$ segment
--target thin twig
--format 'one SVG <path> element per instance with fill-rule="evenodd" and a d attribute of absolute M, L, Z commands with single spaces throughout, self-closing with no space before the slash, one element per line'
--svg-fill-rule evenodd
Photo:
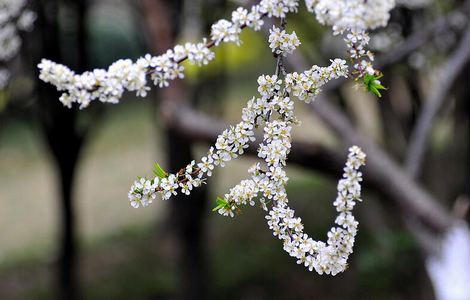
<path fill-rule="evenodd" d="M 274 53 L 274 57 L 276 58 L 276 63 L 275 74 L 278 78 L 280 74 L 285 75 L 286 73 L 285 67 L 283 61 L 283 55 L 282 53 L 278 54 Z M 280 28 L 281 30 L 285 30 L 287 23 L 285 19 L 286 18 L 281 18 L 280 21 Z"/>
<path fill-rule="evenodd" d="M 416 125 L 413 130 L 411 136 L 405 163 L 405 167 L 410 176 L 414 178 L 419 177 L 419 171 L 421 167 L 427 144 L 429 133 L 433 126 L 433 122 L 438 112 L 445 100 L 449 98 L 449 94 L 454 84 L 456 79 L 470 59 L 470 29 L 467 29 L 465 32 L 457 49 L 440 70 L 439 80 L 434 89 L 430 92 L 429 97 L 419 115 Z"/>

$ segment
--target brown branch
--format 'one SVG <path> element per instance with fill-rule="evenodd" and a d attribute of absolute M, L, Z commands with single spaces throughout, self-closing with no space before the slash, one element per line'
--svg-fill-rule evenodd
<path fill-rule="evenodd" d="M 172 114 L 171 122 L 170 126 L 190 140 L 194 142 L 202 142 L 213 143 L 222 131 L 231 125 L 221 120 L 195 110 L 188 106 L 178 106 Z M 291 151 L 288 158 L 289 162 L 318 171 L 323 172 L 327 174 L 336 176 L 341 174 L 344 162 L 344 158 L 341 154 L 322 146 L 304 142 L 293 141 Z M 257 155 L 257 146 L 252 142 L 247 150 L 246 148 L 246 153 L 252 155 Z M 263 140 L 261 136 L 256 136 L 257 141 Z"/>
<path fill-rule="evenodd" d="M 405 167 L 410 176 L 414 178 L 418 177 L 430 132 L 433 126 L 433 122 L 439 110 L 445 101 L 447 99 L 456 79 L 470 59 L 470 29 L 467 29 L 457 49 L 447 61 L 440 70 L 439 80 L 435 87 L 430 93 L 428 98 L 418 117 L 417 123 L 412 132 L 409 146 L 406 158 Z"/>

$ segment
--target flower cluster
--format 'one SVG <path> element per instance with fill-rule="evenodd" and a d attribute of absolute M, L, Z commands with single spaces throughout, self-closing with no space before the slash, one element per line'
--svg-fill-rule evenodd
<path fill-rule="evenodd" d="M 349 149 L 349 153 L 343 177 L 338 184 L 338 194 L 336 199 L 333 204 L 339 214 L 334 222 L 339 226 L 331 228 L 327 235 L 328 239 L 327 242 L 316 241 L 303 232 L 304 227 L 300 218 L 296 217 L 294 211 L 287 206 L 287 200 L 285 189 L 280 188 L 280 195 L 276 195 L 277 199 L 276 203 L 266 217 L 270 229 L 273 230 L 273 234 L 283 241 L 284 245 L 284 250 L 291 256 L 297 259 L 297 264 L 302 264 L 311 271 L 314 269 L 319 274 L 328 274 L 335 275 L 345 270 L 347 266 L 347 260 L 349 256 L 353 251 L 353 247 L 357 230 L 358 224 L 351 212 L 357 201 L 361 201 L 361 187 L 360 183 L 362 174 L 358 171 L 359 167 L 365 164 L 365 155 L 358 146 L 354 146 Z"/>
<path fill-rule="evenodd" d="M 250 12 L 243 8 L 239 8 L 233 12 L 231 21 L 222 19 L 213 24 L 211 30 L 211 41 L 204 40 L 198 44 L 188 43 L 184 45 L 178 45 L 159 56 L 146 55 L 135 62 L 127 59 L 115 62 L 107 70 L 98 69 L 80 74 L 76 74 L 66 66 L 43 59 L 38 66 L 40 70 L 40 79 L 56 86 L 59 91 L 63 91 L 60 101 L 67 107 L 71 107 L 73 103 L 78 103 L 81 109 L 88 106 L 90 102 L 96 100 L 109 103 L 117 103 L 125 91 L 134 91 L 138 96 L 145 97 L 149 88 L 147 80 L 148 75 L 155 86 L 166 87 L 171 80 L 184 77 L 184 68 L 180 63 L 185 60 L 199 66 L 207 64 L 216 56 L 210 49 L 213 45 L 217 45 L 223 42 L 229 42 L 240 43 L 240 33 L 242 28 L 247 27 L 259 30 L 263 24 L 263 16 L 285 17 L 288 12 L 296 12 L 299 0 L 264 0 L 252 7 Z"/>
<path fill-rule="evenodd" d="M 184 77 L 184 67 L 178 62 L 187 58 L 193 64 L 199 65 L 206 64 L 214 58 L 214 53 L 209 50 L 204 42 L 196 44 L 187 43 L 183 46 L 179 45 L 159 56 L 152 56 L 148 54 L 138 59 L 135 63 L 129 59 L 118 60 L 110 66 L 108 70 L 98 69 L 80 74 L 76 74 L 65 66 L 43 59 L 38 66 L 40 70 L 40 79 L 56 86 L 59 91 L 67 91 L 61 95 L 60 100 L 66 107 L 71 107 L 74 102 L 78 103 L 81 109 L 88 106 L 90 102 L 96 100 L 109 103 L 118 103 L 124 91 L 135 91 L 138 96 L 145 97 L 150 88 L 147 84 L 147 75 L 151 79 L 154 85 L 161 87 L 168 86 L 170 80 Z"/>
<path fill-rule="evenodd" d="M 378 27 L 386 25 L 390 16 L 389 12 L 395 5 L 395 0 L 370 0 L 366 1 L 362 0 L 339 0 L 335 1 L 325 0 L 306 0 L 305 2 L 307 7 L 310 12 L 315 12 L 317 20 L 322 24 L 332 26 L 335 33 L 341 33 L 347 30 L 361 30 L 374 29 Z"/>
<path fill-rule="evenodd" d="M 362 78 L 367 74 L 371 75 L 375 73 L 372 63 L 374 59 L 374 56 L 372 52 L 366 49 L 367 45 L 369 44 L 370 38 L 366 31 L 360 30 L 361 31 L 351 30 L 344 39 L 346 43 L 348 51 L 348 54 L 351 59 L 353 63 L 353 67 L 356 77 Z"/>
<path fill-rule="evenodd" d="M 221 42 L 234 42 L 238 45 L 240 44 L 239 35 L 241 31 L 240 26 L 233 23 L 224 19 L 222 19 L 212 25 L 211 30 L 211 38 L 217 46 Z"/>
<path fill-rule="evenodd" d="M 358 0 L 341 0 L 337 1 L 321 0 L 306 0 L 306 6 L 310 12 L 315 12 L 317 20 L 322 24 L 332 26 L 334 34 L 345 33 L 345 40 L 348 50 L 348 54 L 352 60 L 355 78 L 364 78 L 367 74 L 372 75 L 376 72 L 371 64 L 374 58 L 372 52 L 366 49 L 370 39 L 366 31 L 367 30 L 386 25 L 390 17 L 390 11 L 395 5 L 395 0 L 372 0 L 368 1 Z"/>
<path fill-rule="evenodd" d="M 266 104 L 252 98 L 244 110 L 243 121 L 221 133 L 217 139 L 215 146 L 210 148 L 206 156 L 203 157 L 199 163 L 192 162 L 175 174 L 167 174 L 162 178 L 156 177 L 152 179 L 141 178 L 140 180 L 135 182 L 128 194 L 129 199 L 133 207 L 146 206 L 151 203 L 155 197 L 156 193 L 160 193 L 163 200 L 167 200 L 172 194 L 176 195 L 178 189 L 185 194 L 189 194 L 191 190 L 204 182 L 207 177 L 210 177 L 215 166 L 225 166 L 225 163 L 235 158 L 244 153 L 244 149 L 248 148 L 248 143 L 255 140 L 253 128 L 265 114 L 267 110 Z"/>
<path fill-rule="evenodd" d="M 18 32 L 22 31 L 29 31 L 32 29 L 32 25 L 36 17 L 35 13 L 25 8 L 27 1 L 25 0 L 1 0 L 0 5 L 0 63 L 6 63 L 16 56 L 21 46 L 22 42 Z M 8 83 L 10 75 L 9 70 L 0 66 L 0 89 L 4 88 Z"/>
<path fill-rule="evenodd" d="M 335 222 L 338 227 L 333 227 L 327 234 L 327 242 L 316 241 L 303 232 L 304 227 L 301 218 L 295 216 L 295 211 L 287 206 L 288 200 L 285 188 L 288 178 L 283 168 L 290 149 L 290 135 L 291 127 L 289 122 L 277 120 L 267 123 L 265 128 L 264 143 L 259 146 L 259 156 L 265 160 L 267 171 L 263 171 L 259 162 L 249 170 L 252 175 L 251 179 L 243 180 L 224 196 L 225 203 L 217 208 L 221 215 L 233 217 L 238 210 L 240 205 L 255 204 L 254 198 L 261 192 L 263 196 L 260 200 L 262 207 L 269 212 L 266 217 L 269 227 L 273 232 L 284 244 L 284 250 L 297 259 L 297 263 L 305 265 L 310 271 L 314 270 L 320 274 L 324 273 L 334 275 L 345 270 L 347 266 L 347 259 L 352 252 L 358 224 L 351 212 L 358 200 L 360 202 L 362 174 L 358 170 L 365 162 L 365 154 L 356 146 L 350 147 L 348 158 L 343 177 L 338 184 L 338 195 L 333 204 L 336 208 L 338 215 Z M 268 209 L 268 203 L 272 203 L 272 208 Z"/>
<path fill-rule="evenodd" d="M 220 206 L 217 210 L 220 215 L 234 217 L 235 213 L 239 210 L 239 206 L 248 204 L 254 207 L 255 203 L 254 198 L 258 196 L 259 189 L 257 183 L 252 179 L 242 180 L 238 185 L 230 189 L 228 193 L 224 195 L 224 205 Z"/>
<path fill-rule="evenodd" d="M 381 72 L 374 69 L 373 64 L 374 56 L 372 52 L 366 49 L 370 39 L 368 34 L 364 31 L 351 30 L 346 36 L 345 40 L 353 67 L 352 73 L 356 80 L 361 80 L 366 90 L 374 94 L 378 97 L 382 97 L 380 90 L 386 90 L 379 80 L 383 76 Z"/>
<path fill-rule="evenodd" d="M 298 7 L 299 3 L 299 0 L 262 0 L 259 5 L 259 10 L 260 8 L 261 13 L 266 14 L 270 17 L 285 18 L 288 12 L 297 12 Z"/>
<path fill-rule="evenodd" d="M 310 69 L 299 74 L 296 72 L 289 74 L 287 74 L 285 79 L 287 91 L 302 100 L 308 103 L 316 97 L 320 91 L 320 87 L 327 83 L 330 80 L 348 76 L 348 69 L 345 61 L 341 59 L 335 59 L 331 61 L 331 65 L 327 67 L 322 67 L 314 66 Z"/>
<path fill-rule="evenodd" d="M 292 53 L 300 44 L 300 42 L 295 32 L 289 34 L 274 25 L 270 30 L 269 41 L 269 46 L 272 50 L 272 52 L 279 55 L 281 54 L 285 56 Z"/>

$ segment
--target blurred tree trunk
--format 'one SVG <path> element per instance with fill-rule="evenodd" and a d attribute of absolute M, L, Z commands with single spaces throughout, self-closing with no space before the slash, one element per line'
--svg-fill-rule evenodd
<path fill-rule="evenodd" d="M 207 277 L 207 262 L 205 254 L 205 232 L 204 228 L 205 222 L 203 214 L 207 212 L 206 207 L 206 203 L 207 189 L 204 187 L 193 190 L 190 196 L 180 194 L 172 198 L 172 203 L 170 215 L 170 224 L 173 225 L 177 236 L 179 248 L 180 282 L 183 288 L 179 296 L 183 299 L 203 299 L 207 298 L 207 290 L 208 286 Z M 167 140 L 169 165 L 171 172 L 176 172 L 183 166 L 192 160 L 193 157 L 190 150 L 191 144 L 178 130 L 167 128 L 166 135 Z"/>
<path fill-rule="evenodd" d="M 462 145 L 458 145 L 463 148 L 462 150 L 462 155 L 461 159 L 458 159 L 456 163 L 462 168 L 461 171 L 463 176 L 463 180 L 456 188 L 457 193 L 462 193 L 463 199 L 468 206 L 470 199 L 470 168 L 468 167 L 470 164 L 470 101 L 469 103 L 470 95 L 470 86 L 467 84 L 458 84 L 456 87 L 456 105 L 454 122 L 455 132 L 455 137 L 456 141 L 463 141 Z M 470 82 L 470 63 L 468 63 L 460 76 L 458 82 Z M 469 221 L 470 215 L 466 210 L 463 216 Z"/>
<path fill-rule="evenodd" d="M 207 299 L 207 288 L 208 284 L 206 263 L 204 247 L 205 243 L 204 219 L 203 214 L 206 210 L 206 187 L 196 189 L 188 196 L 180 194 L 171 198 L 171 210 L 169 216 L 169 223 L 174 231 L 178 248 L 179 284 L 182 288 L 178 292 L 178 297 L 184 299 Z M 165 128 L 165 135 L 167 150 L 168 167 L 171 172 L 176 172 L 194 159 L 191 152 L 192 142 L 176 128 L 173 127 L 174 116 L 182 106 L 191 105 L 192 99 L 188 95 L 188 90 L 181 81 L 176 80 L 168 87 L 157 91 L 160 102 L 157 118 L 163 120 Z M 152 50 L 157 53 L 162 53 L 174 46 L 176 38 L 180 30 L 180 16 L 182 1 L 143 0 L 142 3 L 150 38 Z"/>
<path fill-rule="evenodd" d="M 76 123 L 78 116 L 77 110 L 65 108 L 58 100 L 60 95 L 55 88 L 38 80 L 39 104 L 37 108 L 40 121 L 45 135 L 46 141 L 55 163 L 59 179 L 59 243 L 56 278 L 57 299 L 79 299 L 77 276 L 76 218 L 73 202 L 73 188 L 77 165 L 85 136 L 84 132 L 79 131 Z M 39 14 L 39 30 L 41 30 L 42 48 L 40 56 L 56 61 L 63 62 L 61 51 L 60 27 L 58 17 L 60 1 L 55 0 L 43 1 L 38 8 Z M 73 65 L 80 71 L 86 69 L 86 55 L 85 47 L 86 43 L 85 22 L 86 4 L 85 0 L 81 0 L 71 4 L 77 15 L 77 31 L 75 37 L 75 49 L 76 53 Z"/>

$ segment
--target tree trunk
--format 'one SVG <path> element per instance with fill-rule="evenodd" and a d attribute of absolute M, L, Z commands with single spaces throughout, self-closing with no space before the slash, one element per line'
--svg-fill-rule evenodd
<path fill-rule="evenodd" d="M 176 234 L 177 242 L 179 249 L 179 263 L 180 283 L 182 288 L 180 296 L 183 299 L 207 299 L 207 273 L 205 252 L 205 232 L 204 227 L 205 223 L 203 214 L 207 213 L 206 204 L 206 187 L 195 188 L 189 196 L 182 194 L 172 197 L 171 202 L 170 223 L 173 227 Z M 166 131 L 166 136 L 167 140 L 169 165 L 171 172 L 175 172 L 192 160 L 191 149 L 191 143 L 177 131 L 170 128 Z"/>
<path fill-rule="evenodd" d="M 37 79 L 39 100 L 37 110 L 46 141 L 52 155 L 57 172 L 60 199 L 58 208 L 59 218 L 59 227 L 58 256 L 56 270 L 56 295 L 58 299 L 79 299 L 77 276 L 77 256 L 76 217 L 74 209 L 73 188 L 76 168 L 84 140 L 85 132 L 79 132 L 76 125 L 78 110 L 65 108 L 58 100 L 60 95 L 55 88 Z M 38 17 L 42 47 L 39 57 L 62 62 L 62 56 L 60 52 L 61 42 L 58 19 L 59 1 L 42 1 L 38 7 Z M 86 0 L 81 0 L 71 4 L 77 14 L 77 23 L 76 41 L 77 51 L 74 58 L 76 70 L 81 71 L 86 68 L 86 56 L 85 45 L 86 41 L 85 26 Z"/>

